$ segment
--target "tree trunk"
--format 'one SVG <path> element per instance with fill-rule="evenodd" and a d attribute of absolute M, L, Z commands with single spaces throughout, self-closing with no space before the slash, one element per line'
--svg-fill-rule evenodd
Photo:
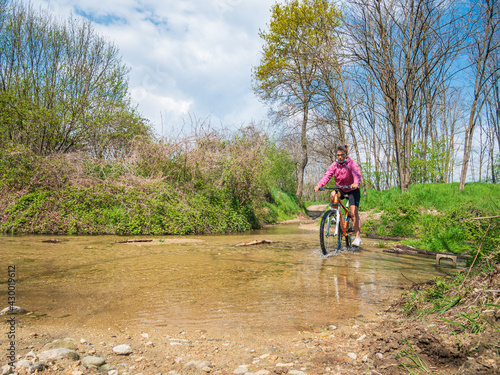
<path fill-rule="evenodd" d="M 464 148 L 464 154 L 459 187 L 459 191 L 463 190 L 465 186 L 465 183 L 472 146 L 475 123 L 474 119 L 477 105 L 477 98 L 475 98 L 472 106 L 469 119 L 469 123 L 465 133 Z"/>
<path fill-rule="evenodd" d="M 308 162 L 307 141 L 307 133 L 308 111 L 308 103 L 304 104 L 304 110 L 302 123 L 301 136 L 301 160 L 299 165 L 298 176 L 298 181 L 296 194 L 297 198 L 301 199 L 302 198 L 304 182 L 304 171 L 306 166 Z"/>

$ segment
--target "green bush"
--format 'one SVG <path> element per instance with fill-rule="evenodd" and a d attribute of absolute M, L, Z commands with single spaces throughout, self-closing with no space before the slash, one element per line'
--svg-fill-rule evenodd
<path fill-rule="evenodd" d="M 5 208 L 0 223 L 0 231 L 12 233 L 104 234 L 193 234 L 243 231 L 296 216 L 299 212 L 299 203 L 293 194 L 283 190 L 284 186 L 295 190 L 288 174 L 294 167 L 291 157 L 262 134 L 250 127 L 241 132 L 227 135 L 216 133 L 201 136 L 191 144 L 159 142 L 141 139 L 135 141 L 129 153 L 130 157 L 112 161 L 91 158 L 87 155 L 73 156 L 55 155 L 49 158 L 33 157 L 29 152 L 5 154 L 0 159 L 0 186 L 5 193 L 0 200 L 0 207 Z"/>
<path fill-rule="evenodd" d="M 485 183 L 467 183 L 463 191 L 458 191 L 458 183 L 450 184 L 424 184 L 412 185 L 404 194 L 395 188 L 382 192 L 378 192 L 369 190 L 367 196 L 363 198 L 360 206 L 361 210 L 371 209 L 377 212 L 383 212 L 379 220 L 369 220 L 363 223 L 363 232 L 408 237 L 413 237 L 402 242 L 406 244 L 422 249 L 433 251 L 456 252 L 475 252 L 481 247 L 481 255 L 493 254 L 496 259 L 500 260 L 499 252 L 500 244 L 500 219 L 477 219 L 481 217 L 496 216 L 500 210 L 500 185 Z"/>

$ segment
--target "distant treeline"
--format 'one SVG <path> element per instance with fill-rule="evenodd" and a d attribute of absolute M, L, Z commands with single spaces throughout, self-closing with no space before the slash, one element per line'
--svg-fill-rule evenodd
<path fill-rule="evenodd" d="M 320 0 L 282 0 L 272 5 L 269 23 L 260 33 L 263 43 L 261 60 L 253 71 L 255 93 L 270 105 L 277 119 L 285 124 L 295 141 L 299 168 L 298 196 L 308 193 L 307 179 L 319 179 L 326 167 L 335 160 L 335 148 L 341 144 L 350 144 L 350 155 L 362 168 L 365 187 L 379 190 L 397 186 L 404 192 L 411 184 L 451 182 L 460 179 L 459 189 L 463 189 L 466 181 L 474 180 L 497 182 L 500 176 L 500 6 L 499 0 L 403 0 L 351 1 L 339 2 Z M 309 168 L 311 161 L 316 161 L 313 169 Z M 302 178 L 306 179 L 303 190 Z"/>

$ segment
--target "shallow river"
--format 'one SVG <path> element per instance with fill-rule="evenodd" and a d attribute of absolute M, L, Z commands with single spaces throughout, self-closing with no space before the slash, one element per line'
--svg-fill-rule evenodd
<path fill-rule="evenodd" d="M 314 326 L 335 324 L 353 318 L 368 318 L 390 305 L 388 300 L 400 294 L 400 288 L 413 282 L 424 281 L 440 274 L 433 258 L 395 255 L 384 252 L 375 245 L 381 241 L 364 239 L 362 251 L 344 253 L 331 257 L 322 257 L 319 247 L 318 232 L 301 230 L 297 224 L 276 226 L 243 234 L 217 236 L 155 237 L 152 243 L 116 243 L 126 238 L 114 236 L 57 236 L 58 243 L 42 242 L 55 237 L 37 236 L 0 236 L 1 294 L 0 308 L 7 307 L 7 266 L 16 266 L 16 305 L 34 313 L 33 324 L 84 325 L 88 327 L 122 329 L 126 328 L 149 329 L 164 327 L 181 330 L 198 329 L 225 331 L 229 330 L 283 334 L 309 329 Z M 265 239 L 279 243 L 239 247 L 234 244 Z"/>

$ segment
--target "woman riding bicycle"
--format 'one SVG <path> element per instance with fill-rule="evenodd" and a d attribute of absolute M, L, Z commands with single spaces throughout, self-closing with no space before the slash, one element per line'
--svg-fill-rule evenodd
<path fill-rule="evenodd" d="M 344 186 L 349 185 L 352 189 L 342 189 L 343 196 L 349 199 L 350 209 L 353 219 L 353 227 L 356 237 L 352 244 L 354 246 L 361 246 L 360 229 L 361 225 L 358 210 L 361 193 L 360 195 L 359 187 L 361 180 L 361 174 L 359 166 L 352 159 L 348 157 L 348 145 L 342 145 L 337 148 L 336 155 L 337 159 L 328 169 L 324 175 L 314 188 L 315 192 L 318 192 L 320 188 L 326 185 L 334 175 L 337 186 Z M 336 192 L 332 192 L 332 200 L 335 193 Z"/>

